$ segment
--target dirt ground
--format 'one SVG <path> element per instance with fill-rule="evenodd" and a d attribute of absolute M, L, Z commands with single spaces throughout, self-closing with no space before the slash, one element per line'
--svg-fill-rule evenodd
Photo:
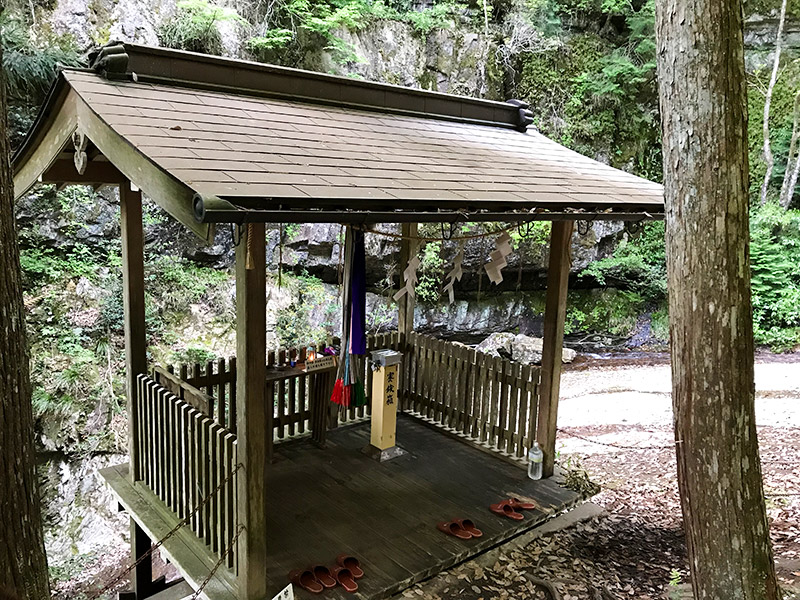
<path fill-rule="evenodd" d="M 620 361 L 582 361 L 566 370 L 562 379 L 558 447 L 561 466 L 583 469 L 603 488 L 592 500 L 605 510 L 601 515 L 536 539 L 521 548 L 503 552 L 459 566 L 403 593 L 404 598 L 486 600 L 551 598 L 531 577 L 547 581 L 556 586 L 563 600 L 690 598 L 688 569 L 675 471 L 670 390 L 670 369 L 663 357 L 653 356 L 631 364 Z M 757 393 L 757 419 L 772 539 L 779 576 L 787 600 L 800 598 L 800 361 L 759 355 L 756 367 Z"/>

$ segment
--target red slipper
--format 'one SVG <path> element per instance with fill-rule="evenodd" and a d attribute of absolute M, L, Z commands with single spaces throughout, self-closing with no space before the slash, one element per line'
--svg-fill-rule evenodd
<path fill-rule="evenodd" d="M 336 563 L 341 567 L 343 567 L 349 570 L 355 579 L 359 579 L 364 576 L 364 572 L 360 565 L 360 561 L 354 556 L 343 553 L 336 558 Z"/>
<path fill-rule="evenodd" d="M 504 516 L 516 520 L 521 520 L 524 518 L 523 514 L 518 512 L 510 505 L 508 501 L 504 501 L 499 503 L 491 505 L 490 508 L 491 511 L 499 515 Z"/>
<path fill-rule="evenodd" d="M 483 534 L 482 531 L 477 528 L 474 522 L 469 519 L 458 519 L 454 522 L 473 537 L 482 537 Z"/>
<path fill-rule="evenodd" d="M 358 590 L 358 585 L 352 572 L 347 568 L 340 566 L 336 566 L 332 568 L 332 573 L 337 582 L 348 592 L 353 593 Z"/>
<path fill-rule="evenodd" d="M 314 574 L 311 570 L 307 569 L 305 570 L 294 570 L 289 573 L 289 578 L 290 582 L 309 592 L 317 594 L 322 592 L 324 589 L 323 585 L 315 578 Z"/>
<path fill-rule="evenodd" d="M 326 588 L 334 588 L 337 584 L 337 580 L 333 577 L 329 568 L 323 565 L 314 565 L 312 569 L 313 574 L 318 581 Z"/>
<path fill-rule="evenodd" d="M 507 502 L 516 510 L 522 509 L 525 510 L 532 510 L 537 509 L 537 505 L 535 503 L 526 501 L 516 498 L 510 498 Z"/>
<path fill-rule="evenodd" d="M 456 521 L 450 522 L 442 522 L 437 524 L 437 529 L 443 532 L 463 540 L 469 540 L 474 536 Z"/>

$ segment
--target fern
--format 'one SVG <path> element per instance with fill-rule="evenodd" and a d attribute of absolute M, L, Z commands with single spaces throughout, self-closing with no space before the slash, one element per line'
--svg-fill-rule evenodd
<path fill-rule="evenodd" d="M 24 24 L 8 16 L 1 16 L 0 21 L 0 37 L 3 49 L 3 66 L 6 76 L 8 98 L 13 101 L 24 101 L 38 104 L 48 90 L 60 67 L 65 66 L 81 66 L 81 60 L 76 47 L 69 37 L 43 39 L 35 43 L 28 29 Z"/>

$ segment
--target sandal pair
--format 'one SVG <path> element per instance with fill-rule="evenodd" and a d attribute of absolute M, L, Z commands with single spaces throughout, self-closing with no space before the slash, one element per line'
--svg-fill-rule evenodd
<path fill-rule="evenodd" d="M 523 514 L 518 511 L 521 510 L 532 510 L 537 508 L 534 503 L 521 500 L 517 498 L 510 498 L 508 499 L 490 506 L 490 510 L 499 515 L 516 520 L 521 520 L 524 518 Z"/>
<path fill-rule="evenodd" d="M 477 528 L 474 522 L 468 519 L 457 519 L 450 522 L 444 522 L 437 524 L 437 529 L 443 532 L 463 540 L 468 540 L 473 538 L 480 537 L 483 535 L 482 531 Z"/>
<path fill-rule="evenodd" d="M 304 570 L 294 570 L 289 573 L 289 579 L 291 583 L 311 593 L 317 594 L 340 584 L 348 592 L 353 593 L 359 588 L 355 580 L 364 576 L 364 572 L 357 558 L 346 554 L 342 554 L 336 558 L 337 565 L 331 568 L 321 565 L 316 565 Z"/>

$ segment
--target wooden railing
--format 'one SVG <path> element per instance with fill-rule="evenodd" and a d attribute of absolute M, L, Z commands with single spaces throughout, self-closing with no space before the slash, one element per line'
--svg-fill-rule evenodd
<path fill-rule="evenodd" d="M 199 364 L 171 366 L 156 369 L 156 373 L 163 378 L 162 383 L 177 395 L 192 403 L 201 411 L 200 403 L 205 401 L 209 407 L 206 414 L 235 433 L 236 401 L 236 357 Z M 279 441 L 286 440 L 309 433 L 313 425 L 312 402 L 315 393 L 324 401 L 330 398 L 335 378 L 330 374 L 287 371 L 285 376 L 267 381 L 267 399 L 272 398 L 274 408 L 273 419 L 274 440 Z M 366 406 L 345 408 L 330 403 L 327 428 L 335 428 L 339 425 L 364 419 L 370 415 L 369 402 Z M 305 363 L 307 348 L 301 347 L 268 352 L 267 369 L 286 367 L 293 362 Z M 384 348 L 400 349 L 400 337 L 397 332 L 369 335 L 367 343 L 368 351 Z M 365 357 L 357 357 L 353 367 L 360 373 L 369 398 L 372 381 L 372 372 Z M 318 352 L 324 352 L 325 344 L 309 346 Z M 201 391 L 199 398 L 191 389 Z"/>
<path fill-rule="evenodd" d="M 150 377 L 141 374 L 137 380 L 135 403 L 134 439 L 138 458 L 134 468 L 134 479 L 143 482 L 181 519 L 189 517 L 190 528 L 221 558 L 234 538 L 237 525 L 236 508 L 236 435 Z M 182 388 L 193 397 L 201 393 L 184 382 Z M 235 562 L 235 551 L 227 554 L 227 566 L 233 569 Z"/>
<path fill-rule="evenodd" d="M 404 346 L 403 391 L 401 395 L 401 408 L 410 413 L 458 433 L 476 442 L 514 458 L 523 458 L 535 440 L 538 405 L 540 368 L 493 357 L 462 345 L 443 341 L 430 336 L 412 333 Z"/>
<path fill-rule="evenodd" d="M 403 354 L 402 365 L 401 409 L 434 424 L 454 431 L 477 443 L 516 458 L 523 458 L 535 439 L 538 407 L 540 368 L 490 356 L 459 344 L 416 333 L 403 340 L 398 331 L 368 336 L 367 351 L 386 348 L 398 350 Z M 334 378 L 289 371 L 286 377 L 267 382 L 267 398 L 273 399 L 273 439 L 280 441 L 307 434 L 314 425 L 312 394 L 314 389 L 322 402 L 329 398 Z M 207 362 L 207 366 L 185 365 L 168 369 L 183 383 L 203 391 L 210 408 L 208 413 L 222 426 L 228 425 L 235 432 L 235 385 L 236 373 L 235 358 Z M 371 409 L 369 401 L 366 406 L 345 408 L 330 403 L 327 427 L 334 428 L 342 424 L 369 418 Z M 268 353 L 268 368 L 285 367 L 292 361 L 304 362 L 305 347 Z M 373 376 L 366 357 L 356 357 L 353 367 L 360 373 L 369 400 Z M 183 387 L 180 394 L 197 407 L 204 400 Z M 320 377 L 312 385 L 310 377 Z"/>

